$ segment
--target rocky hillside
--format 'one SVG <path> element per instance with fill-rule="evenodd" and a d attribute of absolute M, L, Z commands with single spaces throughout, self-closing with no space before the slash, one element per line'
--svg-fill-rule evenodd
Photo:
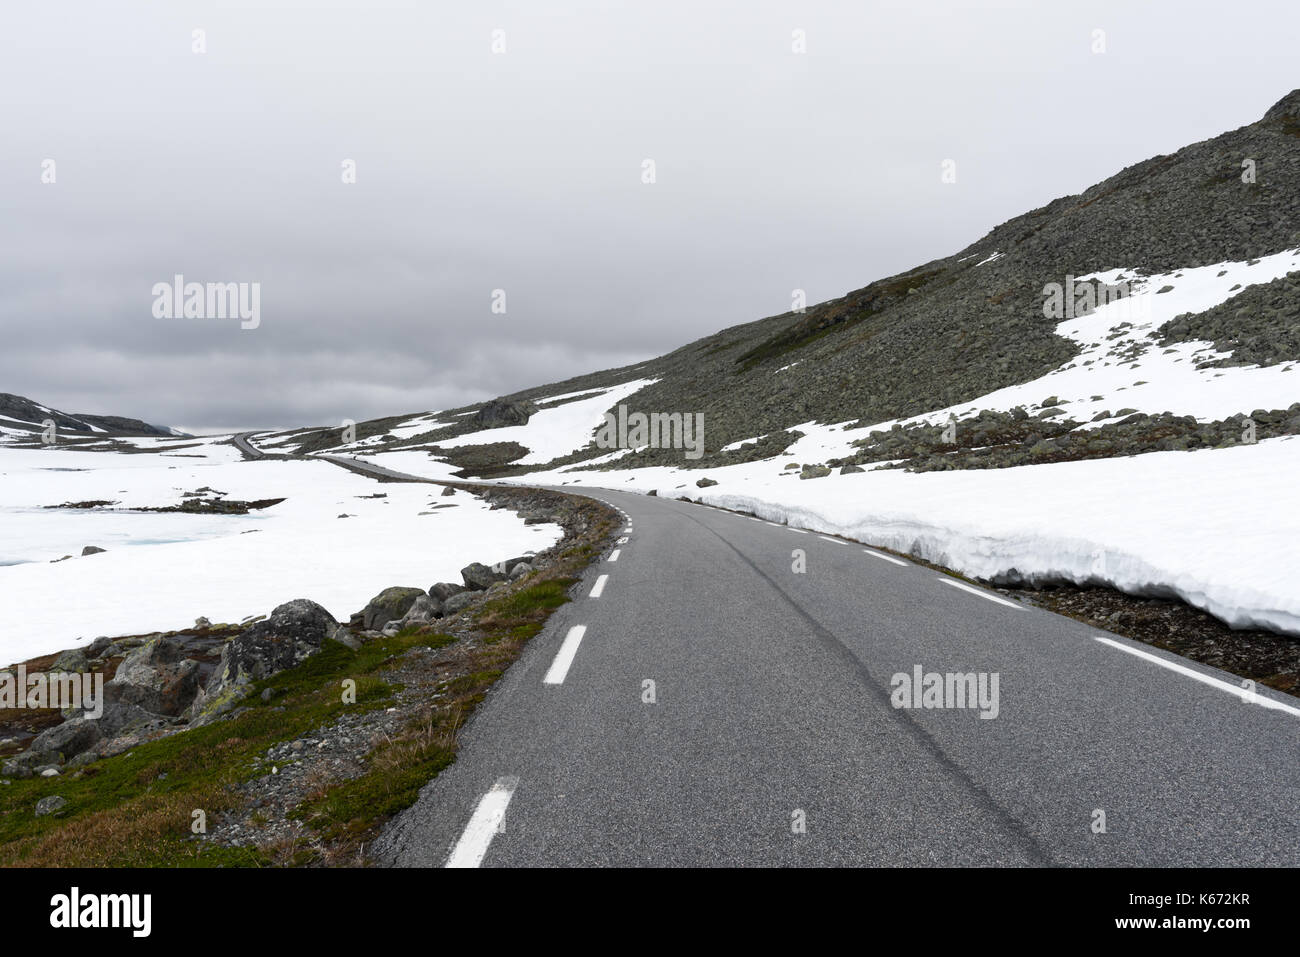
<path fill-rule="evenodd" d="M 1122 269 L 1130 279 L 1231 261 L 1247 263 L 1300 245 L 1300 94 L 1297 89 L 1250 125 L 1134 165 L 1078 195 L 1063 197 L 1000 225 L 965 249 L 796 313 L 786 313 L 724 330 L 654 360 L 525 390 L 484 405 L 446 411 L 422 428 L 389 434 L 400 418 L 363 425 L 358 434 L 394 448 L 438 449 L 438 443 L 484 431 L 481 444 L 449 446 L 444 457 L 471 476 L 529 471 L 517 465 L 524 451 L 516 442 L 492 442 L 493 432 L 550 399 L 642 379 L 658 380 L 635 393 L 635 409 L 703 413 L 707 424 L 704 458 L 684 464 L 678 450 L 646 450 L 635 455 L 635 464 L 701 467 L 781 454 L 800 423 L 857 421 L 863 427 L 941 409 L 1045 376 L 1071 362 L 1082 350 L 1044 315 L 1044 286 L 1096 272 Z M 1180 317 L 1137 350 L 1204 337 L 1238 356 L 1237 363 L 1275 364 L 1300 359 L 1295 332 L 1299 295 L 1294 275 L 1264 285 L 1193 322 Z M 339 447 L 338 432 L 305 432 L 291 440 L 303 452 Z M 605 451 L 590 445 L 550 461 L 555 466 L 597 457 Z M 740 452 L 718 453 L 726 445 L 766 436 Z"/>
<path fill-rule="evenodd" d="M 39 404 L 25 397 L 8 393 L 0 393 L 0 429 L 20 437 L 22 433 L 39 433 L 46 427 L 42 424 L 51 420 L 56 424 L 58 432 L 82 435 L 118 436 L 175 436 L 184 434 L 168 428 L 156 426 L 137 419 L 123 417 L 85 414 L 69 414 Z"/>

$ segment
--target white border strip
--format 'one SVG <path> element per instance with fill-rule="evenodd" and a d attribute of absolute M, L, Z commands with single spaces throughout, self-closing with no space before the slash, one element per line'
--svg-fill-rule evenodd
<path fill-rule="evenodd" d="M 1024 606 L 957 581 L 945 577 L 937 580 L 943 583 L 988 600 L 1002 605 L 1024 611 Z"/>
<path fill-rule="evenodd" d="M 1109 638 L 1094 635 L 1096 641 L 1143 659 L 1162 667 L 1234 695 L 1247 703 L 1253 703 L 1267 709 L 1279 710 L 1300 718 L 1300 708 L 1284 704 L 1241 686 L 1235 686 L 1230 683 L 1133 647 L 1128 646 Z"/>
<path fill-rule="evenodd" d="M 909 563 L 889 555 L 869 549 L 863 549 L 864 553 L 900 566 L 907 566 Z"/>

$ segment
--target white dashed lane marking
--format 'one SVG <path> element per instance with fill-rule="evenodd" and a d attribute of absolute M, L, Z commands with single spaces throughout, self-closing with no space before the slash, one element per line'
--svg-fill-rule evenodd
<path fill-rule="evenodd" d="M 609 578 L 608 574 L 599 575 L 590 593 L 589 597 L 594 598 L 600 597 Z"/>
<path fill-rule="evenodd" d="M 608 562 L 615 562 L 618 560 L 621 550 L 622 549 L 615 548 L 610 554 L 608 558 Z"/>
<path fill-rule="evenodd" d="M 840 545 L 847 545 L 848 543 L 841 540 L 822 535 L 817 536 L 826 541 Z"/>
<path fill-rule="evenodd" d="M 518 782 L 518 778 L 502 777 L 496 782 L 493 787 L 479 802 L 470 820 L 446 863 L 446 868 L 476 868 L 480 866 L 494 836 L 499 832 L 508 806 Z"/>
<path fill-rule="evenodd" d="M 543 679 L 544 684 L 562 684 L 573 661 L 586 630 L 586 625 L 578 625 L 570 628 L 552 664 Z"/>

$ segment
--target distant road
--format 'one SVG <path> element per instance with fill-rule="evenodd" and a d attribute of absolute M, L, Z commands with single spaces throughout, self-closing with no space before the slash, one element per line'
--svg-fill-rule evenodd
<path fill-rule="evenodd" d="M 251 432 L 247 432 L 233 435 L 233 443 L 236 448 L 246 455 L 252 458 L 263 458 L 267 454 L 251 444 L 251 437 L 259 433 Z"/>
<path fill-rule="evenodd" d="M 467 727 L 457 761 L 426 786 L 416 804 L 392 822 L 374 847 L 378 859 L 394 865 L 1300 865 L 1300 711 L 1292 698 L 1266 690 L 1256 702 L 1242 700 L 1241 679 L 1002 596 L 859 544 L 666 498 L 588 489 L 627 514 L 623 540 L 588 575 L 492 691 Z M 998 674 L 997 717 L 984 719 L 977 708 L 895 708 L 892 675 L 912 676 L 918 665 L 924 672 Z"/>
<path fill-rule="evenodd" d="M 246 432 L 232 436 L 234 446 L 248 456 L 255 459 L 274 458 L 320 459 L 350 470 L 378 478 L 396 481 L 403 481 L 436 484 L 433 480 L 412 474 L 400 472 L 347 456 L 331 455 L 302 456 L 279 453 L 267 453 L 253 445 L 252 438 L 260 433 Z"/>
<path fill-rule="evenodd" d="M 440 484 L 431 479 L 407 473 L 400 472 L 367 462 L 348 457 L 336 455 L 318 455 L 310 458 L 319 458 L 348 469 L 375 477 L 398 481 L 418 482 L 433 484 Z"/>

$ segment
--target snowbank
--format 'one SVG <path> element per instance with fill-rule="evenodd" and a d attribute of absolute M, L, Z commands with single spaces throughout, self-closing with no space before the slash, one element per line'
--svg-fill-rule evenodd
<path fill-rule="evenodd" d="M 1166 453 L 1000 469 L 916 473 L 880 469 L 803 481 L 794 473 L 774 474 L 770 461 L 703 471 L 656 468 L 623 472 L 539 473 L 514 480 L 550 484 L 586 484 L 671 497 L 684 496 L 816 531 L 838 534 L 921 557 L 978 578 L 993 580 L 1064 580 L 1082 584 L 1106 584 L 1134 594 L 1173 594 L 1236 627 L 1262 627 L 1300 636 L 1300 588 L 1295 577 L 1300 560 L 1300 437 L 1290 436 L 1227 449 Z M 720 483 L 701 490 L 693 484 L 703 474 Z"/>

